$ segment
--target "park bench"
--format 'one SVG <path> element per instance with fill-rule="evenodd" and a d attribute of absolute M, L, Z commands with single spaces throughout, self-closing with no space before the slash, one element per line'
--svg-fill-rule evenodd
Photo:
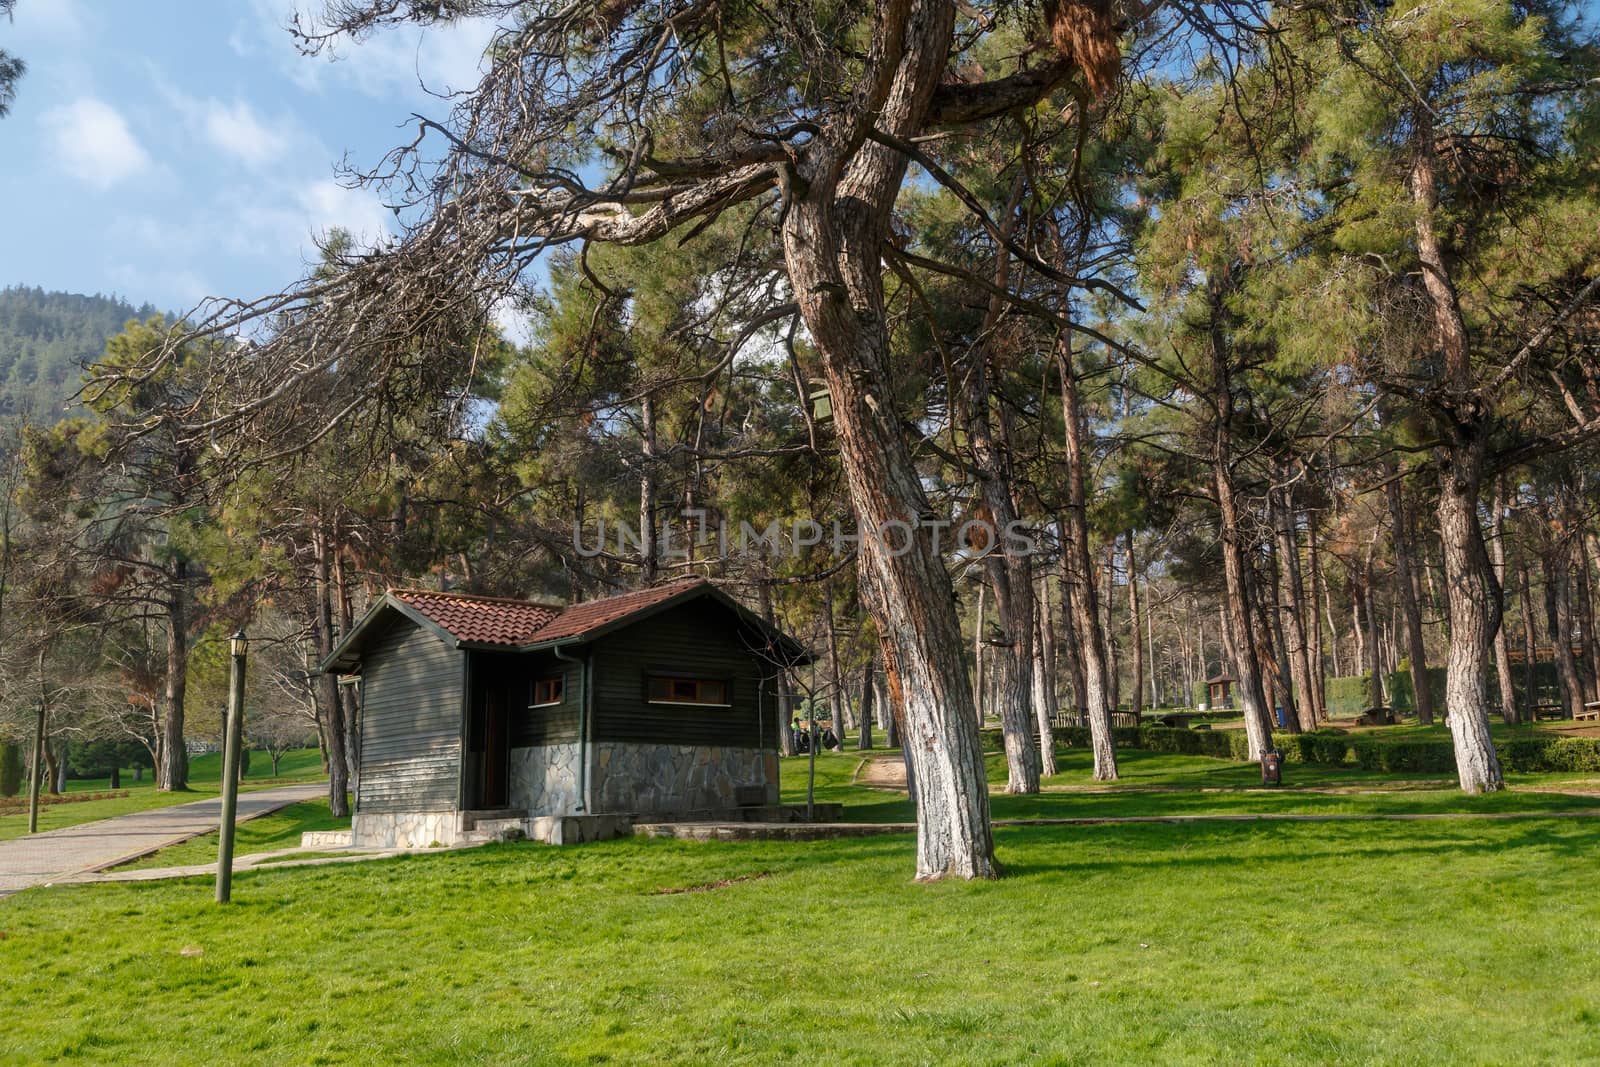
<path fill-rule="evenodd" d="M 1532 709 L 1535 721 L 1548 721 L 1566 718 L 1566 710 L 1563 704 L 1556 702 L 1536 703 Z"/>
<path fill-rule="evenodd" d="M 1368 707 L 1361 715 L 1357 721 L 1362 725 L 1368 726 L 1387 725 L 1393 725 L 1396 721 L 1394 710 L 1389 707 Z"/>
<path fill-rule="evenodd" d="M 1574 720 L 1600 720 L 1600 701 L 1585 703 L 1581 712 L 1574 716 Z"/>

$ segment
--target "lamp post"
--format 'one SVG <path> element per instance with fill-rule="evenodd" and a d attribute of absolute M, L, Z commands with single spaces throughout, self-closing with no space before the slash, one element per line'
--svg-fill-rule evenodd
<path fill-rule="evenodd" d="M 243 696 L 248 639 L 242 628 L 230 638 L 231 665 L 229 702 L 224 745 L 222 776 L 222 811 L 219 829 L 219 849 L 214 899 L 219 903 L 228 903 L 231 898 L 231 881 L 238 785 L 238 769 L 243 728 Z"/>

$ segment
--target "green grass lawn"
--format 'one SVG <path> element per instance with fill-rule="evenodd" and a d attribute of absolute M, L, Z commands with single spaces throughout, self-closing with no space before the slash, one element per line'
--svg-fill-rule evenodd
<path fill-rule="evenodd" d="M 1009 876 L 997 883 L 914 885 L 911 835 L 805 843 L 696 844 L 643 838 L 564 848 L 519 844 L 346 865 L 240 872 L 230 908 L 212 905 L 209 879 L 33 889 L 0 903 L 0 987 L 8 992 L 0 1061 L 336 1063 L 1261 1063 L 1578 1063 L 1600 1059 L 1600 897 L 1594 893 L 1600 821 L 1534 818 L 1510 821 L 1141 824 L 997 828 L 997 853 Z M 996 817 L 1227 811 L 1558 809 L 1594 801 L 1524 791 L 1471 799 L 1422 781 L 1384 793 L 1244 792 L 1254 768 L 1196 757 L 1121 752 L 1124 781 L 1110 796 L 1067 791 L 1089 785 L 1088 753 L 1066 749 L 1056 791 L 1036 798 L 992 797 Z M 850 784 L 861 758 L 854 751 L 818 757 L 818 800 L 844 800 L 849 818 L 909 819 L 903 797 Z M 331 825 L 325 804 L 305 803 L 239 828 L 240 854 L 291 845 L 303 829 Z M 1383 784 L 1356 769 L 1289 767 L 1300 786 L 1371 789 Z M 783 761 L 784 799 L 804 798 L 806 760 Z M 162 862 L 209 862 L 215 847 L 203 839 L 164 854 Z"/>
<path fill-rule="evenodd" d="M 348 829 L 350 819 L 332 817 L 326 798 L 289 805 L 278 811 L 239 824 L 235 831 L 235 855 L 239 856 L 299 847 L 302 832 L 310 831 Z M 210 833 L 164 849 L 116 869 L 125 870 L 213 863 L 217 860 L 218 845 L 216 833 Z"/>
<path fill-rule="evenodd" d="M 210 798 L 220 793 L 220 754 L 206 754 L 191 758 L 190 789 L 183 792 L 162 792 L 156 789 L 152 772 L 146 770 L 143 782 L 133 782 L 131 773 L 124 773 L 119 791 L 127 791 L 128 797 L 40 806 L 39 830 L 46 831 L 125 814 Z M 289 751 L 280 761 L 278 777 L 273 779 L 271 762 L 262 751 L 253 753 L 250 768 L 243 781 L 243 788 L 247 790 L 294 782 L 314 781 L 324 778 L 317 749 Z M 26 810 L 20 813 L 0 816 L 0 840 L 24 836 L 27 826 Z M 104 792 L 110 789 L 108 779 L 78 780 L 68 781 L 67 792 Z"/>
<path fill-rule="evenodd" d="M 1086 749 L 1059 749 L 1060 774 L 1044 780 L 1045 792 L 1035 796 L 991 795 L 991 810 L 995 819 L 1104 817 L 1272 812 L 1290 814 L 1385 814 L 1600 809 L 1600 798 L 1525 792 L 1527 786 L 1553 787 L 1576 776 L 1513 775 L 1513 791 L 1478 797 L 1466 796 L 1438 775 L 1409 776 L 1294 763 L 1285 767 L 1285 790 L 1261 790 L 1257 765 L 1208 758 L 1119 749 L 1119 782 L 1097 783 L 1092 780 L 1092 757 Z M 912 820 L 912 807 L 903 794 L 851 784 L 864 754 L 852 750 L 820 753 L 817 760 L 818 799 L 844 802 L 846 820 L 877 822 Z M 782 797 L 787 804 L 804 804 L 808 766 L 804 756 L 781 761 Z M 992 786 L 1002 786 L 1006 779 L 1003 756 L 990 752 L 987 771 Z M 1350 789 L 1358 792 L 1303 792 L 1299 789 Z"/>
<path fill-rule="evenodd" d="M 33 890 L 0 904 L 0 974 L 9 1002 L 0 1062 L 569 1063 L 1578 1063 L 1600 1058 L 1600 906 L 1593 892 L 1600 823 L 1538 820 L 1511 822 L 1154 825 L 999 829 L 998 850 L 1011 875 L 1000 883 L 913 885 L 910 836 L 799 844 L 706 844 L 636 839 L 560 849 L 522 844 L 372 863 L 239 874 L 231 908 L 213 906 L 207 880 Z M 721 889 L 662 894 L 735 879 Z"/>

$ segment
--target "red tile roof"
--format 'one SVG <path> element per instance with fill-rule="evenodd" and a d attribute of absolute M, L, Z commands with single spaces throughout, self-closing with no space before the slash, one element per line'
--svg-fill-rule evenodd
<path fill-rule="evenodd" d="M 558 616 L 538 631 L 534 639 L 540 642 L 575 638 L 690 591 L 710 587 L 711 583 L 703 579 L 684 579 L 647 589 L 575 604 L 562 610 Z"/>
<path fill-rule="evenodd" d="M 391 595 L 423 615 L 459 641 L 512 648 L 558 640 L 582 638 L 585 634 L 689 592 L 711 586 L 705 579 L 683 579 L 652 588 L 589 601 L 566 607 L 521 600 L 415 590 L 390 590 Z"/>
<path fill-rule="evenodd" d="M 458 640 L 484 644 L 516 647 L 530 643 L 539 629 L 558 617 L 562 609 L 558 606 L 527 601 L 417 590 L 390 590 L 391 595 L 425 616 Z"/>

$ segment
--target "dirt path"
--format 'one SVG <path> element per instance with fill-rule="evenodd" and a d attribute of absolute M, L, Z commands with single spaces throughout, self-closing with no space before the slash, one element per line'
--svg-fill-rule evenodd
<path fill-rule="evenodd" d="M 856 777 L 857 784 L 869 787 L 904 791 L 906 787 L 906 775 L 903 760 L 898 756 L 866 757 L 858 771 Z"/>
<path fill-rule="evenodd" d="M 99 870 L 216 829 L 221 817 L 221 798 L 213 798 L 81 824 L 53 831 L 0 842 L 0 897 L 36 885 L 44 885 L 69 875 Z M 286 806 L 326 795 L 327 786 L 322 782 L 252 791 L 238 795 L 237 822 L 242 822 L 276 811 Z"/>

